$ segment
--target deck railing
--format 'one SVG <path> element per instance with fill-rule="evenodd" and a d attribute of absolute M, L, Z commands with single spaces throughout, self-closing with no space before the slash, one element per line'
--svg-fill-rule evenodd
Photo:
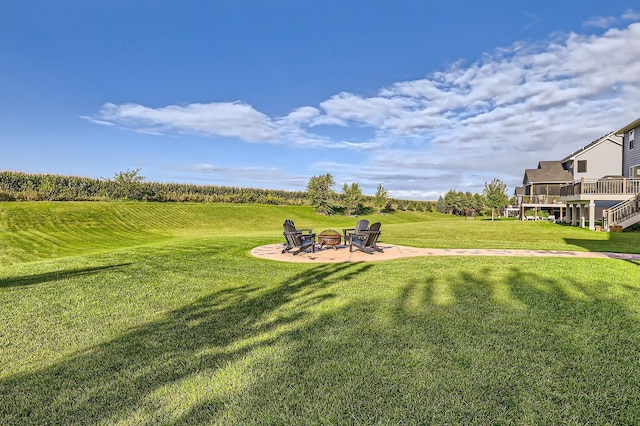
<path fill-rule="evenodd" d="M 618 204 L 609 209 L 605 209 L 603 212 L 603 229 L 608 231 L 610 227 L 619 223 L 639 213 L 640 209 L 640 193 L 635 197 Z"/>
<path fill-rule="evenodd" d="M 524 196 L 521 203 L 534 204 L 560 204 L 559 196 L 555 195 L 556 196 L 538 195 L 531 196 Z"/>
<path fill-rule="evenodd" d="M 587 179 L 582 179 L 566 185 L 562 185 L 560 189 L 560 193 L 562 197 L 587 194 L 618 195 L 628 194 L 630 195 L 640 193 L 640 179 L 614 178 L 606 178 L 595 180 Z"/>

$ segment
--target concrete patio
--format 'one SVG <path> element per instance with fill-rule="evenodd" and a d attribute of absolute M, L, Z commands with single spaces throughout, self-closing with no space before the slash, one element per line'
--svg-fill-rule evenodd
<path fill-rule="evenodd" d="M 350 252 L 348 247 L 344 245 L 339 245 L 336 250 L 331 247 L 316 247 L 315 254 L 309 249 L 296 255 L 289 253 L 282 253 L 283 244 L 272 244 L 256 247 L 250 253 L 256 257 L 276 261 L 305 263 L 348 263 L 381 261 L 411 257 L 432 256 L 500 256 L 523 257 L 555 257 L 578 258 L 604 258 L 640 261 L 640 254 L 634 254 L 603 252 L 592 252 L 536 250 L 492 249 L 454 249 L 432 248 L 419 248 L 379 243 L 378 245 L 384 251 L 371 254 L 358 251 Z"/>

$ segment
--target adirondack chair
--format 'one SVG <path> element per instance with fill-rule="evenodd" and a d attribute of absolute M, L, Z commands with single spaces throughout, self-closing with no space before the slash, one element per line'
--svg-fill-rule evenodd
<path fill-rule="evenodd" d="M 345 245 L 350 244 L 350 241 L 353 236 L 363 237 L 366 232 L 369 228 L 369 221 L 365 219 L 360 219 L 357 223 L 355 228 L 343 228 L 343 234 Z"/>
<path fill-rule="evenodd" d="M 315 233 L 307 232 L 302 232 L 302 229 L 297 229 L 291 220 L 286 220 L 283 224 L 284 231 L 283 234 L 286 240 L 285 247 L 282 251 L 282 253 L 288 252 L 294 249 L 297 249 L 291 254 L 296 255 L 303 251 L 307 250 L 310 247 L 315 254 Z M 304 229 L 306 231 L 311 231 L 311 229 Z"/>
<path fill-rule="evenodd" d="M 349 246 L 350 248 L 350 252 L 354 252 L 354 247 L 368 254 L 372 254 L 376 251 L 383 252 L 383 250 L 377 246 L 377 241 L 380 235 L 380 231 L 381 223 L 377 222 L 372 224 L 366 232 L 359 235 L 353 235 L 350 240 Z"/>

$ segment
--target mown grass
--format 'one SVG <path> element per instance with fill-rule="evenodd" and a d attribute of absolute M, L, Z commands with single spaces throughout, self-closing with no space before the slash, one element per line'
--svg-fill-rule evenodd
<path fill-rule="evenodd" d="M 355 218 L 315 216 L 309 209 L 298 207 L 116 203 L 5 204 L 0 204 L 0 313 L 0 424 L 10 424 L 637 424 L 640 419 L 640 292 L 638 262 L 607 259 L 430 257 L 361 264 L 289 264 L 252 258 L 248 252 L 253 246 L 280 241 L 283 218 L 316 228 L 351 226 Z M 494 247 L 624 251 L 637 251 L 638 235 L 598 233 L 546 223 L 452 219 L 435 214 L 405 213 L 381 216 L 385 241 L 427 247 Z"/>

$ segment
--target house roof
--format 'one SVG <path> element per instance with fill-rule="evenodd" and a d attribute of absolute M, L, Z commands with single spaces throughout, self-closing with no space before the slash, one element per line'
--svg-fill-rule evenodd
<path fill-rule="evenodd" d="M 515 187 L 514 195 L 517 196 L 521 196 L 526 195 L 525 190 L 526 189 L 522 186 L 518 186 L 520 187 Z"/>
<path fill-rule="evenodd" d="M 562 167 L 562 163 L 559 161 L 540 161 L 537 169 L 526 169 L 522 184 L 541 183 L 552 183 L 573 182 L 573 176 L 566 170 Z"/>
<path fill-rule="evenodd" d="M 627 132 L 640 126 L 640 118 L 639 118 L 634 121 L 621 128 L 615 132 L 613 132 L 617 135 L 622 135 Z"/>
<path fill-rule="evenodd" d="M 565 163 L 571 160 L 573 160 L 580 155 L 585 152 L 606 141 L 610 141 L 622 146 L 622 141 L 616 136 L 616 132 L 612 132 L 597 139 L 593 141 L 587 145 L 574 152 L 568 156 L 561 160 L 561 163 Z"/>

